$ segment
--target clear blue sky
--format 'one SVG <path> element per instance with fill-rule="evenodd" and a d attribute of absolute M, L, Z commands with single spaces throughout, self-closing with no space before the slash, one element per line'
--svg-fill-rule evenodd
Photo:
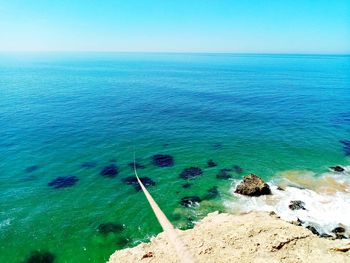
<path fill-rule="evenodd" d="M 350 0 L 203 0 L 0 0 L 0 51 L 126 51 L 179 52 L 243 52 L 268 53 L 350 53 Z"/>

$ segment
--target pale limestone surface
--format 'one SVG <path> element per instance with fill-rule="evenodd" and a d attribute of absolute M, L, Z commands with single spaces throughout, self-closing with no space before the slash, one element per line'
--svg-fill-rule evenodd
<path fill-rule="evenodd" d="M 299 263 L 304 262 L 310 263 L 315 262 L 320 263 L 324 262 L 331 263 L 350 263 L 350 252 L 337 252 L 333 248 L 347 247 L 350 241 L 348 240 L 331 240 L 317 237 L 308 230 L 302 227 L 296 226 L 287 222 L 283 221 L 274 215 L 262 212 L 253 212 L 248 214 L 238 215 L 211 213 L 192 229 L 184 231 L 178 231 L 182 240 L 186 245 L 189 251 L 195 258 L 197 262 L 211 262 L 216 263 L 223 262 L 258 263 L 262 262 L 277 263 Z M 165 262 L 170 263 L 179 261 L 174 250 L 168 242 L 164 233 L 160 233 L 159 235 L 152 239 L 150 243 L 143 243 L 135 247 L 117 251 L 110 257 L 109 263 L 124 262 L 143 262 L 148 263 Z M 152 257 L 142 258 L 147 253 L 152 254 Z"/>

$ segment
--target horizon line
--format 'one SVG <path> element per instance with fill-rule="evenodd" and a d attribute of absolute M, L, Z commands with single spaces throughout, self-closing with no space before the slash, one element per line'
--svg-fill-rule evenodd
<path fill-rule="evenodd" d="M 122 51 L 112 50 L 108 51 L 96 50 L 0 50 L 0 53 L 109 53 L 132 54 L 189 54 L 221 54 L 244 55 L 346 55 L 344 56 L 350 55 L 350 52 L 345 53 L 341 52 L 333 52 L 335 53 L 327 52 L 324 53 L 320 52 L 248 52 L 226 51 Z"/>

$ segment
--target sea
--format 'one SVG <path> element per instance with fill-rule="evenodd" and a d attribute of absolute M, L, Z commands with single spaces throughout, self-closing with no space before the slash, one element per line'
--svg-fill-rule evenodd
<path fill-rule="evenodd" d="M 237 213 L 259 210 L 276 212 L 282 219 L 291 221 L 300 219 L 303 226 L 312 226 L 321 234 L 332 234 L 335 227 L 340 226 L 350 232 L 350 55 L 163 53 L 58 53 L 0 53 L 0 262 L 12 263 L 27 262 L 105 262 L 115 250 L 138 245 L 161 232 L 161 228 L 144 196 L 132 179 L 134 155 L 139 176 L 144 178 L 149 191 L 174 226 L 181 229 L 191 228 L 207 214 L 215 211 Z M 236 185 L 251 172 L 266 180 L 272 190 L 272 196 L 246 197 L 234 193 Z M 290 210 L 290 201 L 302 201 L 302 208 Z M 339 165 L 345 170 L 335 173 L 330 167 Z M 159 164 L 156 159 L 160 154 L 164 157 Z M 184 171 L 192 175 L 184 179 Z"/>

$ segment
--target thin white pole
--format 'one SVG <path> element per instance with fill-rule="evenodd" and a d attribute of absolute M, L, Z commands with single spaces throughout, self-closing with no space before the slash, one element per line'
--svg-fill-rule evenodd
<path fill-rule="evenodd" d="M 134 172 L 138 182 L 149 203 L 163 230 L 166 234 L 170 242 L 175 249 L 177 253 L 178 257 L 182 263 L 194 263 L 195 261 L 180 238 L 174 227 L 163 212 L 147 190 L 139 178 L 136 170 L 135 153 L 134 155 Z"/>

